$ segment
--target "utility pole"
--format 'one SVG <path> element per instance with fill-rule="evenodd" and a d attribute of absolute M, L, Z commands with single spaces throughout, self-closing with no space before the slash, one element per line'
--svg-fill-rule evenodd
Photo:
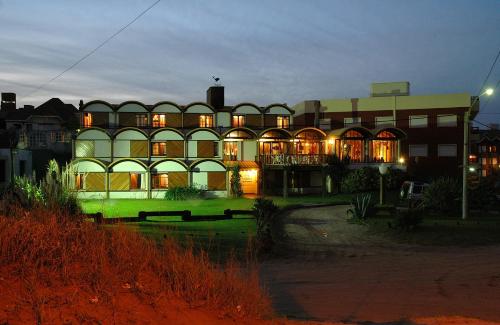
<path fill-rule="evenodd" d="M 463 149 L 463 157 L 462 190 L 462 219 L 467 219 L 468 215 L 467 184 L 468 165 L 469 145 L 469 120 L 470 110 L 473 108 L 471 107 L 464 112 L 464 119 L 463 117 L 464 122 Z"/>

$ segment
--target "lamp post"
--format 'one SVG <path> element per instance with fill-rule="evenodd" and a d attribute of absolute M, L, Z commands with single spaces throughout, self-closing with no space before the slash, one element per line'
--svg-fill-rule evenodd
<path fill-rule="evenodd" d="M 474 100 L 468 109 L 464 113 L 464 127 L 463 146 L 464 144 L 463 153 L 463 157 L 462 180 L 462 219 L 467 219 L 468 215 L 468 202 L 467 198 L 468 196 L 467 192 L 468 192 L 467 184 L 468 164 L 469 146 L 470 112 L 475 104 L 479 97 L 483 95 L 491 96 L 494 92 L 493 88 L 488 88 Z"/>
<path fill-rule="evenodd" d="M 387 164 L 381 163 L 378 168 L 380 175 L 380 200 L 379 204 L 382 205 L 383 205 L 385 200 L 384 185 L 384 176 L 387 172 L 388 170 Z"/>

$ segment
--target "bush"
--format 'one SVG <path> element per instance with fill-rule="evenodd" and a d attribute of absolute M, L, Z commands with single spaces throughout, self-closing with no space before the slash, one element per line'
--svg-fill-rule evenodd
<path fill-rule="evenodd" d="M 80 219 L 81 211 L 75 192 L 71 190 L 70 186 L 75 183 L 73 178 L 74 172 L 71 166 L 67 166 L 61 170 L 55 160 L 50 160 L 45 177 L 38 185 L 34 179 L 23 176 L 15 178 L 13 184 L 4 194 L 4 204 L 8 210 L 12 207 L 20 206 L 26 209 L 31 209 L 40 206 L 44 206 L 55 211 L 63 211 L 67 212 L 67 216 L 74 218 Z"/>
<path fill-rule="evenodd" d="M 378 169 L 367 167 L 363 167 L 363 168 L 352 170 L 342 179 L 342 183 L 341 187 L 343 192 L 351 193 L 355 193 L 376 190 L 379 184 L 379 173 Z"/>
<path fill-rule="evenodd" d="M 200 188 L 193 186 L 185 186 L 183 187 L 173 187 L 166 190 L 165 195 L 165 199 L 168 200 L 181 201 L 179 200 L 198 199 L 202 197 L 203 197 L 204 190 Z"/>
<path fill-rule="evenodd" d="M 477 187 L 469 189 L 468 196 L 469 203 L 472 208 L 478 208 L 482 210 L 494 205 L 496 201 L 495 186 L 495 182 L 494 178 L 481 178 Z"/>
<path fill-rule="evenodd" d="M 451 214 L 459 210 L 460 206 L 462 190 L 461 189 L 461 185 L 459 181 L 455 179 L 446 177 L 442 177 L 433 181 L 425 190 L 423 194 L 423 207 L 447 214 Z"/>
<path fill-rule="evenodd" d="M 274 204 L 272 200 L 262 199 L 264 198 L 257 198 L 254 203 L 253 210 L 255 214 L 257 230 L 256 231 L 256 235 L 258 250 L 262 252 L 271 250 L 278 239 L 282 236 L 283 228 L 282 222 L 278 215 L 278 206 Z"/>
<path fill-rule="evenodd" d="M 347 211 L 348 216 L 350 214 L 353 221 L 359 222 L 363 222 L 365 220 L 369 217 L 373 216 L 374 212 L 374 206 L 371 199 L 371 194 L 364 194 L 356 196 L 356 199 L 352 199 L 351 206 Z"/>
<path fill-rule="evenodd" d="M 389 168 L 387 174 L 384 176 L 385 180 L 385 185 L 386 189 L 393 190 L 399 189 L 397 190 L 399 190 L 402 184 L 408 177 L 407 173 L 406 172 L 396 168 Z"/>
<path fill-rule="evenodd" d="M 423 211 L 420 209 L 409 209 L 405 211 L 398 211 L 396 215 L 394 220 L 395 228 L 401 230 L 409 232 L 410 231 L 414 231 L 423 221 Z"/>
<path fill-rule="evenodd" d="M 237 164 L 232 170 L 231 178 L 230 180 L 231 192 L 234 197 L 241 197 L 243 193 L 241 185 L 240 167 Z"/>

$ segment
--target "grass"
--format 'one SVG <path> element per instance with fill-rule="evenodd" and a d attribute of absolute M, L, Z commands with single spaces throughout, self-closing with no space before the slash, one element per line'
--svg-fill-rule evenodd
<path fill-rule="evenodd" d="M 176 201 L 170 201 L 159 199 L 144 199 L 140 200 L 134 199 L 118 199 L 96 200 L 81 200 L 82 207 L 85 213 L 91 213 L 102 212 L 105 217 L 136 217 L 139 211 L 190 210 L 193 215 L 199 215 L 222 214 L 225 209 L 248 210 L 252 208 L 254 200 L 246 198 L 216 198 L 214 199 L 207 199 Z M 293 196 L 286 199 L 279 197 L 267 197 L 274 201 L 280 207 L 297 204 L 342 203 L 348 203 L 353 195 L 347 194 L 336 195 L 323 197 L 319 196 L 303 196 L 297 197 Z M 156 219 L 152 218 L 149 220 L 165 220 L 165 218 Z M 181 220 L 170 217 L 168 220 Z"/>
<path fill-rule="evenodd" d="M 380 234 L 400 243 L 430 246 L 446 246 L 450 245 L 461 246 L 486 245 L 500 243 L 500 215 L 496 214 L 486 214 L 471 216 L 471 218 L 464 220 L 457 216 L 445 216 L 427 213 L 424 217 L 422 224 L 415 230 L 411 232 L 402 232 L 388 227 L 389 223 L 394 224 L 393 219 L 387 216 L 368 219 L 369 228 L 373 233 Z"/>
<path fill-rule="evenodd" d="M 150 221 L 127 224 L 128 229 L 138 232 L 160 242 L 166 237 L 172 237 L 181 244 L 192 243 L 196 249 L 205 249 L 212 259 L 217 261 L 226 260 L 228 256 L 234 253 L 238 259 L 243 259 L 246 257 L 248 244 L 250 240 L 254 238 L 256 230 L 256 225 L 253 218 L 237 218 L 229 220 L 189 222 L 175 221 L 150 222 Z M 108 227 L 116 227 L 113 224 Z"/>
<path fill-rule="evenodd" d="M 189 222 L 182 222 L 180 216 L 170 217 L 149 217 L 147 222 L 128 223 L 127 227 L 137 232 L 145 235 L 159 242 L 166 236 L 171 236 L 183 244 L 192 242 L 198 248 L 205 249 L 213 260 L 226 260 L 229 255 L 233 253 L 240 259 L 246 256 L 249 241 L 256 235 L 256 225 L 254 219 L 246 214 L 230 220 Z M 116 217 L 137 216 L 139 211 L 183 210 L 188 209 L 195 215 L 201 215 L 222 214 L 224 210 L 229 208 L 237 210 L 251 210 L 255 199 L 241 198 L 218 198 L 214 199 L 188 200 L 184 201 L 172 201 L 153 199 L 145 200 L 123 199 L 97 200 L 81 200 L 82 206 L 85 213 L 91 213 L 102 212 L 105 217 Z M 352 195 L 336 195 L 327 197 L 315 196 L 290 197 L 286 199 L 279 197 L 268 197 L 281 207 L 299 204 L 344 203 L 348 203 Z"/>

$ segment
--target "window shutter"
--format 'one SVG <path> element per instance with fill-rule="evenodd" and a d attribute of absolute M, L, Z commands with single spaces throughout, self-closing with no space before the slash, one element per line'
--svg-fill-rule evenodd
<path fill-rule="evenodd" d="M 130 157 L 147 157 L 148 155 L 148 144 L 147 140 L 131 140 L 130 143 Z"/>
<path fill-rule="evenodd" d="M 165 113 L 166 123 L 167 126 L 170 127 L 177 128 L 181 128 L 182 126 L 182 117 L 181 113 Z"/>
<path fill-rule="evenodd" d="M 207 172 L 207 186 L 208 190 L 226 190 L 226 172 Z"/>
<path fill-rule="evenodd" d="M 423 144 L 419 145 L 409 145 L 409 156 L 412 157 L 427 157 L 428 155 L 428 148 L 426 144 Z"/>
<path fill-rule="evenodd" d="M 76 140 L 75 147 L 75 156 L 78 157 L 95 157 L 95 142 L 91 140 Z"/>
<path fill-rule="evenodd" d="M 167 141 L 166 144 L 166 156 L 169 157 L 184 157 L 184 141 L 180 140 L 175 140 L 177 141 Z"/>
<path fill-rule="evenodd" d="M 176 187 L 183 187 L 187 186 L 188 182 L 187 181 L 187 176 L 188 176 L 187 172 L 168 172 L 168 174 L 169 188 Z"/>
<path fill-rule="evenodd" d="M 130 188 L 130 174 L 128 173 L 119 172 L 115 173 L 110 173 L 110 190 L 113 191 L 128 191 Z"/>
<path fill-rule="evenodd" d="M 198 140 L 197 143 L 197 157 L 200 158 L 210 158 L 214 157 L 214 141 L 212 140 Z"/>
<path fill-rule="evenodd" d="M 105 174 L 103 173 L 87 173 L 85 177 L 85 190 L 90 192 L 95 191 L 105 191 Z"/>

